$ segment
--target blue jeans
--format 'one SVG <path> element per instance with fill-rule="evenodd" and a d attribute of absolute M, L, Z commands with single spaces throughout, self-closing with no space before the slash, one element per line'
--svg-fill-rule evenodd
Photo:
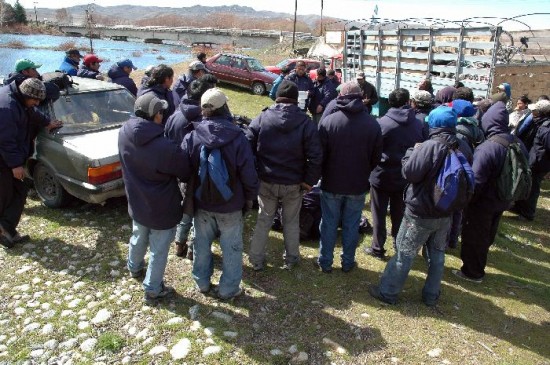
<path fill-rule="evenodd" d="M 181 220 L 177 225 L 176 228 L 175 241 L 179 243 L 186 243 L 188 240 L 189 233 L 191 233 L 189 241 L 192 241 L 194 238 L 193 221 L 193 217 L 188 215 L 184 213 Z"/>
<path fill-rule="evenodd" d="M 334 250 L 337 238 L 337 232 L 340 221 L 342 222 L 342 247 L 341 264 L 343 269 L 351 268 L 355 263 L 355 253 L 359 238 L 359 234 L 358 230 L 362 211 L 364 207 L 366 194 L 354 195 L 347 195 L 333 194 L 325 191 L 321 191 L 321 203 L 322 217 L 320 225 L 320 252 L 318 260 L 319 265 L 324 269 L 329 269 L 333 266 Z"/>
<path fill-rule="evenodd" d="M 422 293 L 423 301 L 429 305 L 433 305 L 439 300 L 441 281 L 443 275 L 445 258 L 446 240 L 451 221 L 450 217 L 430 219 L 425 219 L 413 216 L 406 210 L 399 230 L 396 243 L 397 247 L 397 254 L 393 256 L 386 266 L 380 281 L 380 294 L 387 302 L 396 302 L 398 295 L 402 289 L 419 249 L 426 245 L 424 252 L 428 268 L 428 273 Z"/>
<path fill-rule="evenodd" d="M 129 250 L 127 266 L 130 272 L 135 273 L 141 271 L 145 266 L 145 262 L 144 258 L 147 251 L 148 245 L 150 250 L 148 267 L 143 284 L 144 290 L 149 294 L 155 296 L 161 291 L 163 284 L 163 278 L 167 262 L 170 245 L 174 238 L 176 229 L 175 227 L 167 230 L 155 230 L 142 225 L 134 220 L 132 235 L 129 241 Z"/>
<path fill-rule="evenodd" d="M 243 234 L 243 223 L 242 212 L 238 211 L 230 213 L 220 213 L 210 212 L 200 209 L 196 212 L 194 220 L 195 230 L 194 252 L 192 275 L 200 291 L 207 291 L 211 283 L 211 277 L 213 273 L 213 259 L 211 249 L 211 244 L 216 237 L 218 232 L 220 232 L 220 244 L 223 258 L 222 269 L 222 273 L 218 288 L 218 293 L 220 297 L 225 298 L 235 295 L 240 289 L 240 284 L 242 277 L 242 267 L 243 245 L 242 232 Z"/>

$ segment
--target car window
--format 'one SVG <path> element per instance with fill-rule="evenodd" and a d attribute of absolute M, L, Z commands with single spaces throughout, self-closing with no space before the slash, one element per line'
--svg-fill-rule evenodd
<path fill-rule="evenodd" d="M 276 65 L 279 68 L 283 68 L 283 67 L 288 65 L 288 67 L 290 67 L 289 62 L 289 61 L 290 60 L 286 59 L 280 62 Z M 293 65 L 292 68 L 294 67 Z"/>
<path fill-rule="evenodd" d="M 128 120 L 133 113 L 135 99 L 125 88 L 121 90 L 111 90 L 85 93 L 63 96 L 53 103 L 53 112 L 56 119 L 63 121 L 63 126 L 59 131 L 60 134 L 66 134 L 103 129 L 118 126 Z"/>
<path fill-rule="evenodd" d="M 320 67 L 320 63 L 318 62 L 311 62 L 307 64 L 307 71 L 314 70 L 314 69 L 318 69 Z"/>
<path fill-rule="evenodd" d="M 248 65 L 251 70 L 254 71 L 264 71 L 265 69 L 261 63 L 256 59 L 252 58 L 247 58 Z"/>
<path fill-rule="evenodd" d="M 239 69 L 246 69 L 246 66 L 244 60 L 240 58 L 234 58 L 233 61 L 232 66 Z"/>
<path fill-rule="evenodd" d="M 223 55 L 221 55 L 214 63 L 225 66 L 231 66 L 231 57 Z"/>

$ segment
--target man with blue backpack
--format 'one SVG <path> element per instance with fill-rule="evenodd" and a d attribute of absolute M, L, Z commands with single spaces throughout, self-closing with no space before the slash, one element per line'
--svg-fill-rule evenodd
<path fill-rule="evenodd" d="M 468 202 L 473 193 L 474 178 L 469 162 L 472 158 L 471 150 L 465 143 L 456 137 L 456 128 L 457 114 L 451 107 L 441 106 L 431 111 L 428 117 L 428 123 L 430 127 L 430 138 L 408 150 L 402 161 L 402 173 L 408 184 L 405 193 L 405 212 L 396 240 L 397 252 L 387 264 L 378 286 L 370 286 L 368 290 L 370 295 L 388 304 L 395 304 L 404 284 L 419 249 L 425 245 L 424 253 L 428 263 L 428 273 L 422 293 L 423 302 L 429 306 L 436 306 L 439 297 L 445 259 L 446 237 L 451 221 L 450 217 L 455 210 L 462 209 Z"/>
<path fill-rule="evenodd" d="M 223 300 L 228 300 L 241 294 L 243 239 L 243 211 L 252 209 L 252 201 L 256 198 L 258 190 L 258 177 L 256 172 L 252 150 L 248 141 L 239 127 L 234 124 L 227 105 L 227 97 L 219 88 L 213 88 L 206 91 L 201 98 L 201 105 L 203 120 L 195 126 L 195 130 L 184 137 L 182 148 L 188 156 L 197 181 L 194 191 L 195 214 L 194 218 L 195 238 L 193 249 L 194 254 L 192 275 L 200 292 L 206 294 L 212 291 L 211 277 L 213 273 L 213 259 L 211 249 L 212 242 L 218 235 L 223 257 L 222 273 L 217 290 L 218 297 Z"/>

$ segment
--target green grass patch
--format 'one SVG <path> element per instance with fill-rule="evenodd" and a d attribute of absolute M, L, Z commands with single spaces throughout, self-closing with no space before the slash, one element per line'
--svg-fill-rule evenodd
<path fill-rule="evenodd" d="M 97 348 L 101 351 L 117 352 L 125 346 L 126 342 L 124 338 L 118 334 L 113 332 L 103 332 L 98 338 Z"/>

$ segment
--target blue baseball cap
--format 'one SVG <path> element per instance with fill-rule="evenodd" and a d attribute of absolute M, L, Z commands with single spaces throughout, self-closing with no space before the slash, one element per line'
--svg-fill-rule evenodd
<path fill-rule="evenodd" d="M 430 112 L 427 119 L 430 128 L 449 128 L 456 127 L 457 119 L 457 114 L 451 107 L 445 106 L 439 106 Z"/>
<path fill-rule="evenodd" d="M 134 70 L 137 70 L 137 67 L 135 66 L 134 65 L 130 59 L 123 59 L 125 60 L 118 61 L 117 64 L 120 67 L 130 67 Z"/>
<path fill-rule="evenodd" d="M 466 100 L 461 99 L 457 99 L 452 101 L 452 109 L 457 113 L 458 117 L 471 117 L 475 115 L 476 111 L 476 110 L 472 103 Z"/>

